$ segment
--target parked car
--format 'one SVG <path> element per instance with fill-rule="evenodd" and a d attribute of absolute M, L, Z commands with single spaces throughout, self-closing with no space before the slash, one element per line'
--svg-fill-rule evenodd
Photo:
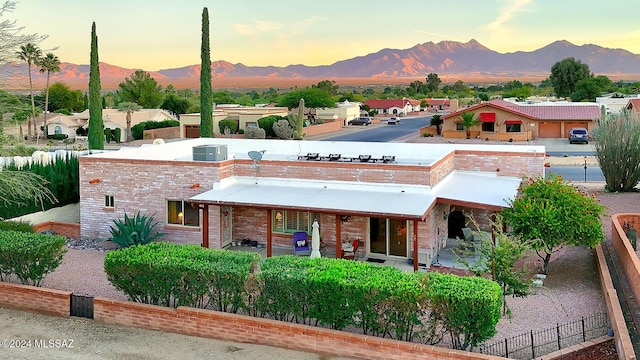
<path fill-rule="evenodd" d="M 583 128 L 572 128 L 569 133 L 569 142 L 570 144 L 577 143 L 583 143 L 588 144 L 588 133 L 587 129 Z"/>
<path fill-rule="evenodd" d="M 392 125 L 396 125 L 400 123 L 400 118 L 396 117 L 392 117 L 388 119 L 387 124 Z"/>
<path fill-rule="evenodd" d="M 359 117 L 361 118 L 354 119 L 348 122 L 348 125 L 361 125 L 368 126 L 370 123 L 371 125 L 371 118 L 367 117 Z"/>

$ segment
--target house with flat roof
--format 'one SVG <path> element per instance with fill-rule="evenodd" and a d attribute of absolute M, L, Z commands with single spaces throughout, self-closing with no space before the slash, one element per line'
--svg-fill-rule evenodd
<path fill-rule="evenodd" d="M 472 112 L 481 123 L 471 128 L 471 136 L 491 140 L 503 140 L 524 141 L 537 138 L 568 138 L 570 129 L 576 127 L 586 128 L 590 131 L 595 127 L 601 115 L 600 107 L 593 103 L 570 103 L 566 102 L 542 103 L 517 103 L 497 99 L 478 104 L 443 116 L 442 135 L 446 138 L 466 138 L 466 130 L 462 124 L 461 113 Z"/>
<path fill-rule="evenodd" d="M 293 247 L 293 234 L 297 232 L 311 233 L 312 221 L 318 220 L 325 253 L 341 257 L 343 242 L 359 239 L 361 255 L 382 259 L 413 259 L 414 270 L 418 270 L 418 264 L 431 265 L 448 238 L 462 237 L 471 215 L 488 230 L 490 216 L 508 205 L 508 200 L 514 198 L 523 176 L 543 175 L 545 150 L 543 146 L 341 142 L 215 138 L 199 138 L 93 154 L 80 157 L 80 208 L 81 237 L 108 238 L 112 220 L 138 211 L 159 221 L 166 240 L 178 243 L 200 244 L 210 248 L 225 248 L 235 241 L 249 239 L 267 246 L 267 256 L 271 256 L 273 247 Z"/>

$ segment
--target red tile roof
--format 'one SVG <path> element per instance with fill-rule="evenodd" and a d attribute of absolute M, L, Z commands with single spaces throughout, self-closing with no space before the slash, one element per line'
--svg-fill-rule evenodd
<path fill-rule="evenodd" d="M 628 103 L 625 108 L 625 109 L 629 110 L 633 112 L 640 112 L 640 98 L 632 98 L 634 99 L 629 99 Z"/>
<path fill-rule="evenodd" d="M 555 105 L 522 105 L 497 99 L 491 101 L 479 104 L 473 106 L 445 116 L 443 119 L 456 116 L 461 112 L 472 111 L 486 105 L 493 107 L 532 119 L 541 120 L 595 120 L 600 118 L 601 114 L 598 105 L 561 104 Z"/>
<path fill-rule="evenodd" d="M 450 103 L 450 99 L 441 99 L 429 98 L 425 98 L 421 100 L 425 100 L 428 104 L 430 106 L 445 105 L 449 105 Z"/>

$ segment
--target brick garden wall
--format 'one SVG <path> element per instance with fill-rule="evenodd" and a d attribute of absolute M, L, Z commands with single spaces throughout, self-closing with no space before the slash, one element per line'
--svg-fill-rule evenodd
<path fill-rule="evenodd" d="M 183 307 L 175 309 L 123 301 L 94 298 L 94 320 L 101 323 L 157 330 L 229 341 L 266 345 L 302 351 L 309 351 L 327 355 L 344 356 L 362 359 L 397 359 L 401 360 L 430 359 L 451 360 L 456 359 L 504 359 L 499 357 L 393 340 L 303 325 L 213 311 Z"/>
<path fill-rule="evenodd" d="M 10 283 L 0 282 L 0 307 L 4 307 L 14 309 L 39 313 L 49 315 L 64 317 L 70 316 L 70 304 L 71 292 L 57 290 L 37 287 Z"/>
<path fill-rule="evenodd" d="M 80 238 L 80 224 L 76 223 L 57 222 L 52 220 L 53 221 L 49 221 L 35 225 L 34 224 L 34 228 L 36 232 L 51 231 L 55 234 L 63 236 L 69 238 Z"/>

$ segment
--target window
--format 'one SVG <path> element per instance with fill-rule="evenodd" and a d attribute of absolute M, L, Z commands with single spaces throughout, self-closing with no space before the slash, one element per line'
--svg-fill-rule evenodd
<path fill-rule="evenodd" d="M 246 122 L 245 126 L 247 127 L 245 128 L 254 127 L 258 127 L 258 126 L 257 122 Z"/>
<path fill-rule="evenodd" d="M 115 207 L 114 204 L 114 196 L 109 195 L 105 195 L 104 200 L 104 207 L 107 208 L 113 209 Z"/>
<path fill-rule="evenodd" d="M 288 210 L 272 210 L 272 231 L 278 233 L 293 233 L 297 231 L 304 231 L 311 234 L 313 219 L 319 219 L 319 214 L 308 212 L 303 212 Z"/>
<path fill-rule="evenodd" d="M 62 132 L 62 128 L 58 125 L 56 125 L 54 129 L 54 134 L 61 134 Z"/>
<path fill-rule="evenodd" d="M 199 227 L 199 208 L 193 208 L 189 203 L 184 201 L 180 201 L 168 200 L 167 205 L 167 224 L 182 226 Z"/>
<path fill-rule="evenodd" d="M 506 126 L 506 132 L 521 132 L 521 124 L 519 123 L 515 124 L 511 124 L 507 123 Z"/>
<path fill-rule="evenodd" d="M 482 131 L 489 132 L 494 132 L 495 124 L 494 122 L 482 122 Z"/>
<path fill-rule="evenodd" d="M 459 131 L 464 131 L 465 129 L 463 124 L 459 122 L 457 123 L 456 124 L 456 130 Z"/>

